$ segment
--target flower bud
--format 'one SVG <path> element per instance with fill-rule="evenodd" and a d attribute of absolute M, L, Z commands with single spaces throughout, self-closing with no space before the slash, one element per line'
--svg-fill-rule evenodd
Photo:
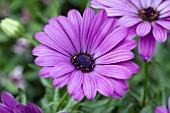
<path fill-rule="evenodd" d="M 21 37 L 25 32 L 24 28 L 19 22 L 9 18 L 6 18 L 2 20 L 0 24 L 1 29 L 4 31 L 7 36 L 16 37 Z"/>

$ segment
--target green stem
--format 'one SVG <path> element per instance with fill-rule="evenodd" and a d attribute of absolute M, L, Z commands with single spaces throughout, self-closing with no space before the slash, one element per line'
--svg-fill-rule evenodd
<path fill-rule="evenodd" d="M 145 77 L 144 82 L 144 90 L 143 101 L 142 106 L 144 107 L 146 103 L 147 92 L 148 82 L 148 63 L 146 61 L 144 64 L 144 73 Z"/>
<path fill-rule="evenodd" d="M 58 112 L 62 104 L 67 97 L 68 94 L 67 91 L 66 92 L 62 98 L 61 99 L 57 107 L 56 112 Z"/>
<path fill-rule="evenodd" d="M 31 38 L 24 34 L 25 35 L 21 35 L 28 40 L 33 46 L 37 46 L 38 44 L 38 43 L 31 39 Z"/>
<path fill-rule="evenodd" d="M 56 18 L 58 16 L 58 12 L 56 4 L 57 6 L 58 4 L 57 5 L 55 1 L 56 0 L 52 0 L 52 3 L 55 13 Z"/>
<path fill-rule="evenodd" d="M 86 7 L 87 9 L 90 5 L 90 0 L 87 0 Z"/>

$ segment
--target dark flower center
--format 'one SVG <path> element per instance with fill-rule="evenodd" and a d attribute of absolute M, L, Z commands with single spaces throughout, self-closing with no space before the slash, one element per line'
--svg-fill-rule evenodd
<path fill-rule="evenodd" d="M 158 19 L 159 15 L 159 12 L 154 8 L 150 7 L 146 7 L 142 9 L 139 11 L 139 17 L 144 20 L 147 21 L 152 22 Z"/>
<path fill-rule="evenodd" d="M 95 61 L 91 55 L 89 53 L 85 52 L 81 52 L 76 54 L 72 57 L 72 63 L 75 67 L 77 70 L 82 70 L 80 71 L 87 73 L 85 72 L 89 72 L 93 71 L 93 70 L 95 66 L 94 61 L 95 63 Z"/>

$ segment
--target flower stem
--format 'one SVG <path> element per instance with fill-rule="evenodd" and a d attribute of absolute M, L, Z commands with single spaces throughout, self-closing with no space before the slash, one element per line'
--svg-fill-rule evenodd
<path fill-rule="evenodd" d="M 148 63 L 146 61 L 144 64 L 144 76 L 145 74 L 144 83 L 144 90 L 143 101 L 142 106 L 144 107 L 146 103 L 147 92 L 148 82 Z"/>
<path fill-rule="evenodd" d="M 55 13 L 56 18 L 58 16 L 58 12 L 57 7 L 58 4 L 56 4 L 56 0 L 52 0 L 52 3 Z"/>
<path fill-rule="evenodd" d="M 31 38 L 24 34 L 25 35 L 21 35 L 30 42 L 33 46 L 37 46 L 38 44 L 38 43 L 31 39 Z"/>
<path fill-rule="evenodd" d="M 57 107 L 56 112 L 58 112 L 62 104 L 67 97 L 68 94 L 67 91 L 66 92 L 62 98 L 61 99 Z"/>

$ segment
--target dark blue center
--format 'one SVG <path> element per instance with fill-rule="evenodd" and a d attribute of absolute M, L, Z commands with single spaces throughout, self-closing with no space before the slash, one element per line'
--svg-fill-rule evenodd
<path fill-rule="evenodd" d="M 153 15 L 157 12 L 151 7 L 148 7 L 148 8 L 143 11 L 145 11 L 144 16 L 145 14 L 146 18 L 151 18 L 153 16 L 155 16 Z"/>
<path fill-rule="evenodd" d="M 72 62 L 76 69 L 81 70 L 83 72 L 89 72 L 93 70 L 94 66 L 94 60 L 92 56 L 86 52 L 81 52 L 72 57 Z"/>

